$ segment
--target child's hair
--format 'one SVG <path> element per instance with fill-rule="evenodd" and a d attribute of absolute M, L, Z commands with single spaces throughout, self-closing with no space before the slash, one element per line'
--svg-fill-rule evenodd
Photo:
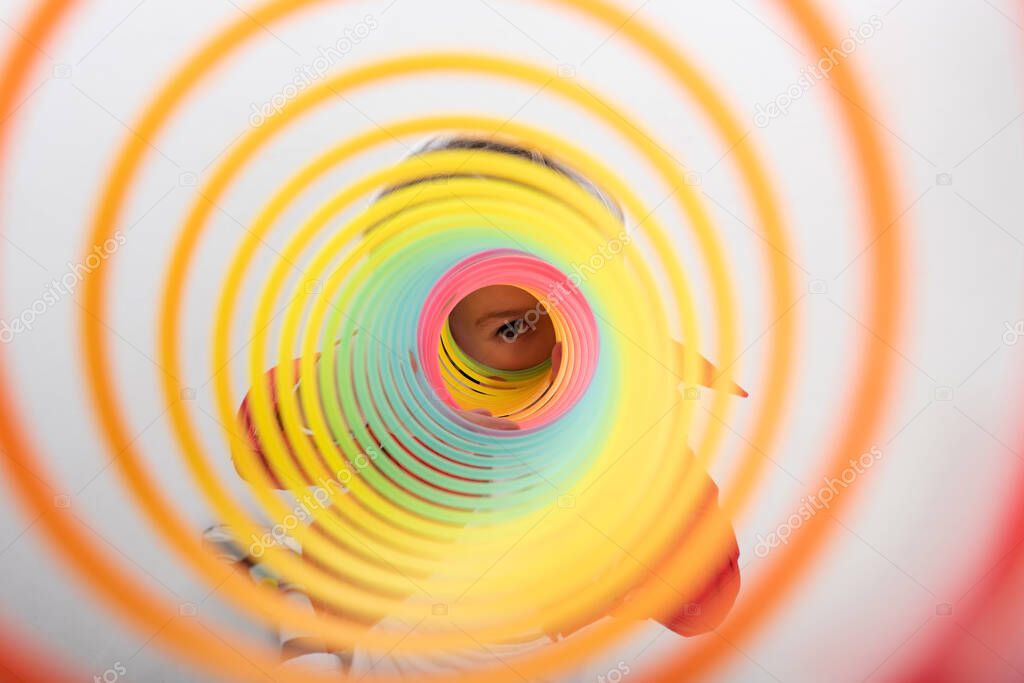
<path fill-rule="evenodd" d="M 444 150 L 476 150 L 491 151 L 521 158 L 531 161 L 554 171 L 573 181 L 601 202 L 620 222 L 624 222 L 624 214 L 619 204 L 605 192 L 584 176 L 563 164 L 535 150 L 509 143 L 486 138 L 453 135 L 435 137 L 417 147 L 409 156 L 411 157 Z M 399 190 L 419 183 L 446 177 L 474 177 L 476 174 L 456 174 L 454 175 L 440 175 L 421 178 L 388 188 L 381 193 L 378 198 Z"/>

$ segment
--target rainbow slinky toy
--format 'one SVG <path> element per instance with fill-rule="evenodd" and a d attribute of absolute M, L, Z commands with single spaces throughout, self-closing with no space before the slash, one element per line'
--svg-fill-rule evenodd
<path fill-rule="evenodd" d="M 670 540 L 681 533 L 697 498 L 685 495 L 685 472 L 690 463 L 684 419 L 663 420 L 638 443 L 630 425 L 680 402 L 679 378 L 645 350 L 661 348 L 666 359 L 672 356 L 666 322 L 631 303 L 644 300 L 646 282 L 621 224 L 603 205 L 568 178 L 527 161 L 492 152 L 446 151 L 415 157 L 366 181 L 363 187 L 400 186 L 337 230 L 332 219 L 358 197 L 359 186 L 344 190 L 302 226 L 270 277 L 253 321 L 251 413 L 273 477 L 301 497 L 311 483 L 332 492 L 331 500 L 318 509 L 316 527 L 294 529 L 305 555 L 329 572 L 316 571 L 286 551 L 267 550 L 264 562 L 340 612 L 374 621 L 379 615 L 415 619 L 436 603 L 457 611 L 463 628 L 484 642 L 501 642 L 538 629 L 597 619 L 608 604 L 637 584 L 645 567 L 658 564 Z M 469 365 L 457 351 L 458 367 L 444 362 L 445 323 L 453 306 L 471 291 L 494 284 L 511 284 L 534 294 L 551 317 L 564 354 L 557 374 L 535 371 L 511 389 L 475 401 L 451 373 Z M 484 431 L 459 418 L 452 408 L 490 405 L 523 425 L 519 432 Z M 260 381 L 269 316 L 285 305 L 274 388 Z M 304 247 L 326 228 L 335 228 L 291 292 L 280 285 Z M 217 329 L 226 329 L 247 252 L 244 244 L 224 290 Z M 621 548 L 593 532 L 582 534 L 583 519 L 601 529 L 625 529 L 627 509 L 632 561 L 624 563 Z M 409 647 L 437 648 L 466 643 L 462 633 L 425 630 Z M 569 275 L 610 242 L 615 253 L 590 279 Z M 237 398 L 223 375 L 215 381 L 227 425 Z M 248 481 L 270 483 L 262 462 L 239 466 Z M 232 345 L 227 335 L 217 337 L 214 362 L 219 364 Z M 226 503 L 222 514 L 240 529 L 247 523 Z M 265 489 L 262 502 L 274 513 L 283 506 Z M 520 554 L 508 551 L 517 539 L 522 540 Z M 291 358 L 300 349 L 297 377 Z M 628 328 L 632 343 L 614 331 Z M 443 179 L 410 184 L 429 175 Z"/>

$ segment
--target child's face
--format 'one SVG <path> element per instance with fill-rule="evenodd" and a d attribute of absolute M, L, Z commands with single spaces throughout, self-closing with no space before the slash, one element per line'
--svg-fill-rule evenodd
<path fill-rule="evenodd" d="M 538 300 L 524 290 L 508 285 L 493 285 L 474 291 L 456 305 L 449 317 L 449 324 L 454 340 L 465 353 L 480 363 L 500 370 L 520 370 L 535 366 L 551 357 L 555 341 L 554 328 L 545 308 Z"/>

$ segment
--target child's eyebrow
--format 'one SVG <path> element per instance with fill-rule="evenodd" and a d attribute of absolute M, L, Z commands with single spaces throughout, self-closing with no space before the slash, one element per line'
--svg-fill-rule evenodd
<path fill-rule="evenodd" d="M 510 309 L 490 312 L 476 320 L 476 326 L 482 326 L 494 319 L 503 318 L 508 318 L 521 317 L 531 308 L 521 308 L 517 309 Z"/>

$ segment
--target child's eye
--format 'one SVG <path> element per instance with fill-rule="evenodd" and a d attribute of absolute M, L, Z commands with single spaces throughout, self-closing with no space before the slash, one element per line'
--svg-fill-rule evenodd
<path fill-rule="evenodd" d="M 495 336 L 500 338 L 504 341 L 510 343 L 516 341 L 517 338 L 528 331 L 528 327 L 524 319 L 516 319 L 518 320 L 509 321 L 500 326 L 495 332 Z"/>

